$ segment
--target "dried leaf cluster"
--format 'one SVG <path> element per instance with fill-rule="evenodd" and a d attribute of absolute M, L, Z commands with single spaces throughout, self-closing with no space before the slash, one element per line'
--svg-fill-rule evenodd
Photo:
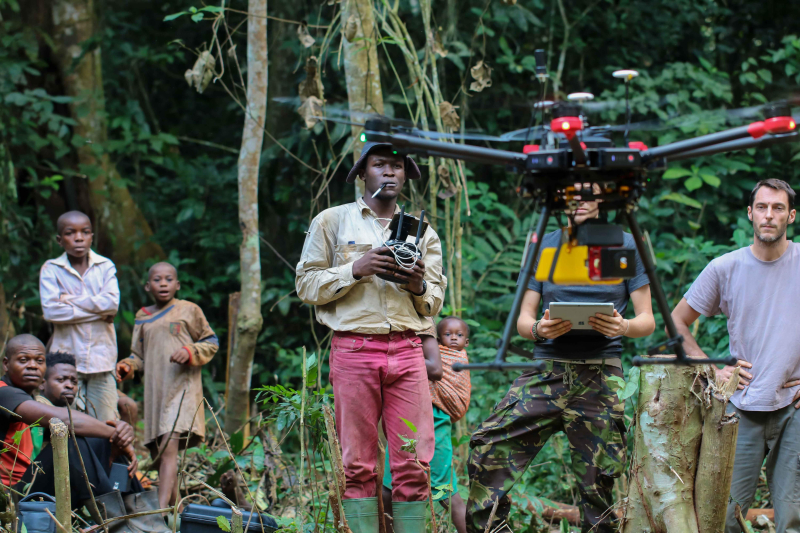
<path fill-rule="evenodd" d="M 202 94 L 213 78 L 216 61 L 213 55 L 208 51 L 203 51 L 198 57 L 192 69 L 186 70 L 184 76 L 189 86 L 195 88 L 197 92 Z"/>
<path fill-rule="evenodd" d="M 479 60 L 470 70 L 471 75 L 475 81 L 471 83 L 470 90 L 476 92 L 480 92 L 484 89 L 492 86 L 491 74 L 492 68 L 482 60 Z"/>

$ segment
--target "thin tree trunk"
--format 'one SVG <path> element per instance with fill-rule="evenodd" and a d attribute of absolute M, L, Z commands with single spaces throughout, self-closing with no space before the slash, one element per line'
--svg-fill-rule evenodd
<path fill-rule="evenodd" d="M 100 46 L 85 48 L 98 30 L 93 0 L 54 0 L 52 12 L 54 40 L 58 45 L 55 56 L 66 93 L 76 99 L 70 105 L 72 117 L 76 122 L 74 133 L 83 141 L 77 151 L 79 163 L 88 170 L 81 171 L 89 175 L 90 202 L 94 212 L 96 241 L 101 248 L 113 250 L 112 257 L 117 263 L 126 264 L 143 261 L 149 258 L 164 258 L 164 253 L 160 246 L 151 240 L 153 233 L 146 219 L 137 206 L 105 149 L 107 138 L 107 129 L 101 63 Z"/>
<path fill-rule="evenodd" d="M 252 368 L 257 338 L 262 326 L 261 303 L 261 271 L 258 214 L 258 176 L 266 111 L 267 79 L 267 0 L 250 0 L 248 9 L 247 34 L 248 38 L 247 57 L 247 101 L 245 121 L 238 167 L 239 199 L 239 216 L 243 237 L 240 249 L 241 275 L 241 290 L 240 305 L 237 321 L 237 334 L 229 363 L 229 397 L 226 409 L 226 431 L 233 432 L 246 422 L 249 411 Z"/>
<path fill-rule="evenodd" d="M 346 0 L 342 21 L 343 35 L 344 63 L 349 104 L 352 122 L 363 122 L 363 113 L 372 113 L 383 114 L 384 110 L 377 51 L 376 34 L 374 30 L 374 20 L 372 0 Z M 354 157 L 357 161 L 364 146 L 359 137 L 364 128 L 353 126 L 352 133 L 356 140 L 354 144 Z M 356 180 L 356 198 L 361 197 L 364 192 L 362 180 Z M 348 41 L 348 28 L 356 28 L 355 32 Z"/>
<path fill-rule="evenodd" d="M 738 382 L 738 375 L 734 376 L 732 388 L 720 388 L 713 381 L 713 370 L 707 366 L 677 366 L 651 365 L 642 367 L 640 380 L 633 456 L 629 476 L 628 502 L 622 533 L 720 533 L 724 527 L 725 510 L 729 496 L 738 419 L 724 415 L 727 403 Z"/>
<path fill-rule="evenodd" d="M 69 467 L 68 445 L 69 433 L 66 425 L 59 418 L 52 418 L 49 425 L 53 450 L 56 509 L 56 518 L 67 531 L 71 531 L 71 497 Z"/>

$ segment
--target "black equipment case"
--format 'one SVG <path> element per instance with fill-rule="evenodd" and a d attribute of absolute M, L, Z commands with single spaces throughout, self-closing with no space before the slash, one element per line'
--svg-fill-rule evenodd
<path fill-rule="evenodd" d="M 221 500 L 217 499 L 213 501 L 211 506 L 196 504 L 190 504 L 186 506 L 181 514 L 180 533 L 218 533 L 222 531 L 217 523 L 217 517 L 223 516 L 230 522 L 232 518 L 232 509 Z M 245 533 L 261 533 L 262 529 L 257 512 L 243 512 L 243 527 Z M 278 526 L 274 519 L 266 513 L 261 513 L 261 519 L 263 523 L 263 533 L 270 533 L 277 532 Z"/>

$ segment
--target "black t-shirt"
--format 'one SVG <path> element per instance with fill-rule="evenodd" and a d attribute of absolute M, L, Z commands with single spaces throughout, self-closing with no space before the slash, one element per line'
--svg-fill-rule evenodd
<path fill-rule="evenodd" d="M 532 276 L 527 288 L 542 294 L 542 315 L 552 302 L 561 302 L 612 303 L 621 316 L 625 316 L 630 294 L 637 289 L 650 283 L 637 251 L 635 276 L 615 285 L 593 285 L 571 286 L 556 285 L 548 282 L 538 282 Z M 534 353 L 536 358 L 547 359 L 591 359 L 620 357 L 622 350 L 621 337 L 608 338 L 593 330 L 573 330 L 560 337 L 536 343 Z M 561 230 L 557 230 L 544 236 L 541 248 L 558 246 L 561 241 Z M 631 234 L 624 232 L 624 247 L 635 248 L 635 240 Z"/>
<path fill-rule="evenodd" d="M 7 411 L 15 412 L 16 408 L 22 403 L 26 401 L 32 401 L 33 397 L 21 389 L 13 385 L 7 376 L 2 376 L 2 380 L 7 385 L 0 387 L 0 417 L 0 439 L 5 439 L 11 425 L 20 420 L 18 417 L 12 415 Z"/>

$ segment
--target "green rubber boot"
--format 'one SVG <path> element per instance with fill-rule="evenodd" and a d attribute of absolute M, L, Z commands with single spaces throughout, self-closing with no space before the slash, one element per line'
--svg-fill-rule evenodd
<path fill-rule="evenodd" d="M 397 502 L 393 501 L 392 505 L 394 533 L 421 533 L 425 532 L 428 501 L 410 502 Z"/>
<path fill-rule="evenodd" d="M 346 499 L 342 502 L 347 522 L 350 529 L 353 533 L 378 533 L 378 510 L 377 497 L 370 497 L 368 498 Z"/>

